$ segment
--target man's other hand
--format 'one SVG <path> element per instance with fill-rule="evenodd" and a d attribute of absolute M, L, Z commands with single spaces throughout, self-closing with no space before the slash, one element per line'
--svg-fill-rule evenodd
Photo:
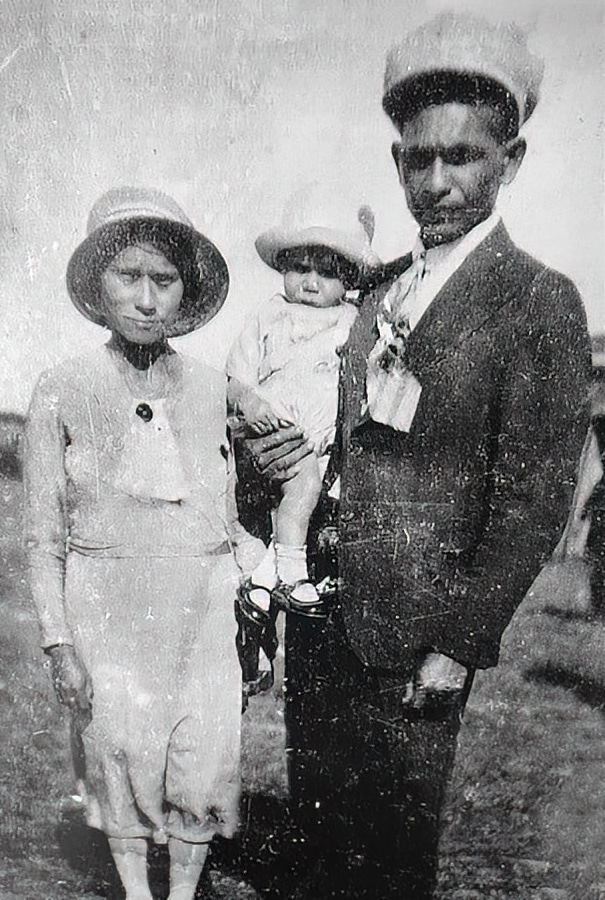
<path fill-rule="evenodd" d="M 439 653 L 429 653 L 420 665 L 415 679 L 412 703 L 415 707 L 420 708 L 424 706 L 428 698 L 438 699 L 460 694 L 464 688 L 468 674 L 466 667 L 449 657 Z"/>
<path fill-rule="evenodd" d="M 51 647 L 47 652 L 51 660 L 53 686 L 60 702 L 73 711 L 89 710 L 91 706 L 92 694 L 92 689 L 87 671 L 73 646 L 65 644 Z"/>

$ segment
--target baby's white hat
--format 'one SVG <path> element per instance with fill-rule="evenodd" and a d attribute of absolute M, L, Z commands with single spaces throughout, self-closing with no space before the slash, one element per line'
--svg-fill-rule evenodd
<path fill-rule="evenodd" d="M 352 217 L 350 208 L 344 215 L 342 208 L 326 206 L 326 195 L 324 191 L 324 203 L 315 202 L 313 211 L 309 211 L 310 200 L 317 191 L 307 188 L 291 198 L 284 211 L 284 224 L 265 231 L 257 238 L 255 245 L 260 257 L 272 268 L 279 269 L 278 260 L 280 252 L 298 247 L 326 247 L 354 264 L 363 272 L 381 265 L 381 260 L 371 247 L 374 231 L 374 214 L 370 206 L 362 203 L 357 212 L 357 221 L 351 229 L 342 226 L 345 216 L 349 222 Z"/>

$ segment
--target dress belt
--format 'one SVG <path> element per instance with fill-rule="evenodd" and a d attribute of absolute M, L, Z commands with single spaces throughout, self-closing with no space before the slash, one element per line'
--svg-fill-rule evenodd
<path fill-rule="evenodd" d="M 111 545 L 101 545 L 97 543 L 88 542 L 81 538 L 73 537 L 68 537 L 66 546 L 67 552 L 73 552 L 86 557 L 114 559 L 127 558 L 200 558 L 212 556 L 228 555 L 231 551 L 231 547 L 227 539 L 218 544 L 197 544 L 189 546 L 140 547 L 125 544 Z"/>

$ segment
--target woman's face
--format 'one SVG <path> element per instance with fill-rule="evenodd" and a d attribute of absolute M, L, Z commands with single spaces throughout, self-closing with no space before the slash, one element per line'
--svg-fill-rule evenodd
<path fill-rule="evenodd" d="M 175 319 L 183 296 L 184 286 L 179 271 L 156 247 L 148 243 L 128 246 L 117 254 L 104 271 L 101 278 L 101 296 L 104 314 L 108 327 L 131 343 L 141 345 L 151 344 L 165 339 L 167 331 Z"/>

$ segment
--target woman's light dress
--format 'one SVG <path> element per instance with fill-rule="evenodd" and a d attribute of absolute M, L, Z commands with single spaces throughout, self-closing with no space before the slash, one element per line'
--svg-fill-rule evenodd
<path fill-rule="evenodd" d="M 62 364 L 42 377 L 32 399 L 27 436 L 28 537 L 34 598 L 42 625 L 44 646 L 73 642 L 93 681 L 92 720 L 82 732 L 85 768 L 83 784 L 89 824 L 114 837 L 150 837 L 161 843 L 171 836 L 193 842 L 207 842 L 215 834 L 232 835 L 238 814 L 241 687 L 234 637 L 233 601 L 239 574 L 230 548 L 233 513 L 225 444 L 225 380 L 222 374 L 172 351 L 161 356 L 146 372 L 134 368 L 111 342 L 94 352 Z"/>

